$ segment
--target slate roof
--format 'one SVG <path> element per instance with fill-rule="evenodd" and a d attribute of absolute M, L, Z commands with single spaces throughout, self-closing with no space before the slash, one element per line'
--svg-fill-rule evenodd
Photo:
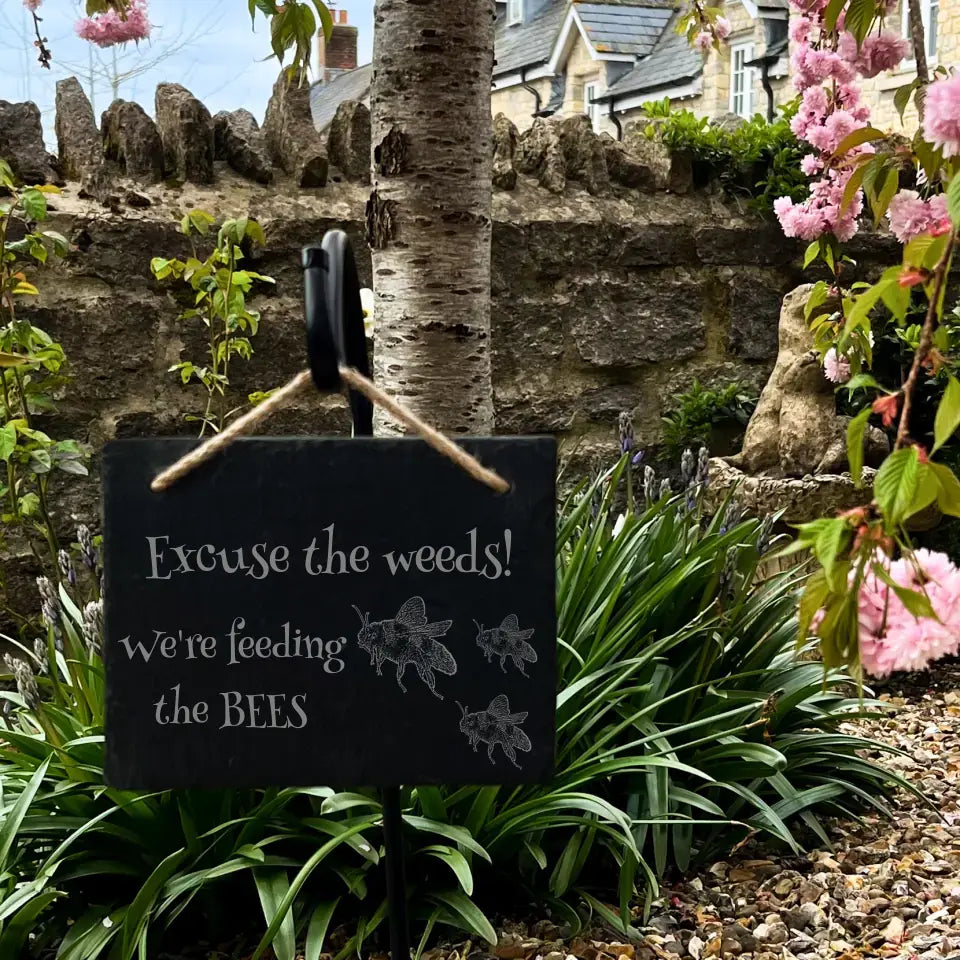
<path fill-rule="evenodd" d="M 310 92 L 310 105 L 315 126 L 320 131 L 325 130 L 332 121 L 340 104 L 348 100 L 365 101 L 369 95 L 372 76 L 372 64 L 368 64 L 344 73 L 327 83 L 317 83 L 312 86 Z"/>
<path fill-rule="evenodd" d="M 641 61 L 628 73 L 609 88 L 599 100 L 604 101 L 631 94 L 636 94 L 682 83 L 693 79 L 703 72 L 703 56 L 690 46 L 685 38 L 674 30 L 675 21 L 671 20 L 665 27 L 656 45 L 650 55 Z"/>
<path fill-rule="evenodd" d="M 595 49 L 602 53 L 631 54 L 644 57 L 652 51 L 672 13 L 669 7 L 630 6 L 609 3 L 577 3 L 576 8 L 584 29 Z"/>
<path fill-rule="evenodd" d="M 555 0 L 552 4 L 544 8 L 523 24 L 508 26 L 503 23 L 498 24 L 495 39 L 495 57 L 494 76 L 519 70 L 523 67 L 540 65 L 548 61 L 568 10 L 568 3 L 564 0 Z"/>

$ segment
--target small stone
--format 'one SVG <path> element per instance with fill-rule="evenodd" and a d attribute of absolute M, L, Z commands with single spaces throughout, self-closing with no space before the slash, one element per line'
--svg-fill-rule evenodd
<path fill-rule="evenodd" d="M 151 199 L 146 195 L 140 192 L 133 190 L 128 190 L 124 197 L 126 204 L 134 208 L 143 209 L 149 208 L 152 204 Z"/>
<path fill-rule="evenodd" d="M 695 935 L 690 938 L 687 944 L 687 951 L 694 960 L 700 960 L 704 945 L 704 941 L 699 937 Z"/>
<path fill-rule="evenodd" d="M 774 887 L 774 891 L 778 896 L 782 897 L 787 895 L 794 889 L 795 883 L 794 879 L 791 877 L 785 877 L 778 881 Z"/>

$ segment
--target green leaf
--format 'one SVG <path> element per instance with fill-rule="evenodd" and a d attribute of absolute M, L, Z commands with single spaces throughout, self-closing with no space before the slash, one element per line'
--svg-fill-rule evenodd
<path fill-rule="evenodd" d="M 955 227 L 960 226 L 960 172 L 955 172 L 951 180 L 947 189 L 947 206 L 949 215 L 952 222 Z"/>
<path fill-rule="evenodd" d="M 434 845 L 424 848 L 423 852 L 436 858 L 448 865 L 453 872 L 463 891 L 467 896 L 471 896 L 473 892 L 473 878 L 469 863 L 461 852 L 452 847 L 440 845 Z"/>
<path fill-rule="evenodd" d="M 15 449 L 17 444 L 18 435 L 15 427 L 12 422 L 7 422 L 0 430 L 0 460 L 7 461 Z"/>
<path fill-rule="evenodd" d="M 847 429 L 847 452 L 851 475 L 857 488 L 862 487 L 862 477 L 864 462 L 864 439 L 868 424 L 869 418 L 872 412 L 869 406 L 859 412 L 849 423 Z"/>
<path fill-rule="evenodd" d="M 897 524 L 903 521 L 916 495 L 919 479 L 919 461 L 916 449 L 911 447 L 893 452 L 883 463 L 877 473 L 874 484 L 874 494 L 877 502 L 890 524 Z"/>
<path fill-rule="evenodd" d="M 932 453 L 936 451 L 948 441 L 960 425 L 960 383 L 951 374 L 935 415 L 934 432 L 935 442 Z"/>
<path fill-rule="evenodd" d="M 120 957 L 124 960 L 130 960 L 137 949 L 143 935 L 146 931 L 152 914 L 154 904 L 162 888 L 186 855 L 186 849 L 182 848 L 170 854 L 160 862 L 142 886 L 127 910 L 124 920 L 123 935 Z"/>
<path fill-rule="evenodd" d="M 879 225 L 889 206 L 891 200 L 898 190 L 899 186 L 899 171 L 895 167 L 888 170 L 883 184 L 872 205 L 875 226 Z"/>
<path fill-rule="evenodd" d="M 492 925 L 477 905 L 459 890 L 445 892 L 437 892 L 427 897 L 448 907 L 463 924 L 464 928 L 477 935 L 492 945 L 496 945 L 498 937 Z"/>
<path fill-rule="evenodd" d="M 809 244 L 805 253 L 803 265 L 804 269 L 817 259 L 820 251 L 820 241 L 818 240 Z"/>
<path fill-rule="evenodd" d="M 869 33 L 876 16 L 877 8 L 876 0 L 851 0 L 847 8 L 845 19 L 845 29 L 852 33 L 857 40 L 858 48 Z"/>
<path fill-rule="evenodd" d="M 273 927 L 280 908 L 289 889 L 289 882 L 286 872 L 282 870 L 267 871 L 255 870 L 254 877 L 265 919 L 269 927 Z M 295 960 L 295 932 L 292 911 L 285 910 L 281 922 L 272 939 L 272 946 L 278 960 Z"/>
<path fill-rule="evenodd" d="M 900 87 L 895 91 L 894 98 L 894 104 L 897 110 L 902 124 L 905 111 L 915 90 L 919 85 L 919 79 L 915 78 L 912 82 Z"/>
<path fill-rule="evenodd" d="M 800 599 L 799 606 L 798 633 L 797 642 L 801 646 L 807 642 L 812 621 L 817 612 L 822 608 L 830 591 L 825 572 L 821 570 L 817 572 L 808 579 Z"/>
<path fill-rule="evenodd" d="M 311 918 L 308 928 L 304 953 L 304 960 L 319 960 L 322 952 L 327 931 L 340 898 L 334 900 L 320 903 L 315 910 Z"/>
<path fill-rule="evenodd" d="M 935 463 L 926 464 L 935 476 L 939 485 L 937 500 L 939 509 L 946 515 L 960 517 L 960 481 L 949 467 L 943 464 Z"/>
<path fill-rule="evenodd" d="M 842 550 L 852 536 L 847 520 L 838 517 L 830 520 L 820 529 L 814 544 L 814 553 L 824 570 L 827 578 L 834 590 L 839 591 L 842 587 L 842 582 L 836 583 L 834 577 L 836 565 Z"/>
<path fill-rule="evenodd" d="M 816 283 L 811 291 L 805 307 L 805 319 L 808 321 L 815 310 L 825 302 L 828 296 L 829 287 L 826 281 L 821 280 Z"/>
<path fill-rule="evenodd" d="M 917 619 L 937 619 L 936 615 L 926 594 L 906 588 L 895 582 L 881 563 L 874 563 L 871 568 L 874 574 L 893 591 L 903 604 L 906 609 Z"/>
<path fill-rule="evenodd" d="M 854 131 L 845 137 L 833 152 L 837 156 L 841 156 L 845 154 L 854 147 L 870 142 L 883 139 L 887 136 L 883 131 L 870 127 L 866 127 Z M 875 0 L 866 0 L 869 6 L 873 6 Z M 857 0 L 852 0 L 855 4 Z"/>
<path fill-rule="evenodd" d="M 21 195 L 21 203 L 27 217 L 32 220 L 41 221 L 45 219 L 47 212 L 47 202 L 43 193 L 35 188 L 27 188 Z"/>
<path fill-rule="evenodd" d="M 838 17 L 847 0 L 830 0 L 824 12 L 825 30 L 831 33 L 836 25 Z"/>

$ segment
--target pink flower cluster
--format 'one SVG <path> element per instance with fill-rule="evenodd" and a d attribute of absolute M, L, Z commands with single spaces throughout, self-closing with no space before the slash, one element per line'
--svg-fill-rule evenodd
<path fill-rule="evenodd" d="M 80 19 L 75 25 L 75 31 L 79 37 L 104 48 L 132 41 L 137 42 L 149 37 L 151 28 L 146 0 L 130 0 L 125 17 L 121 16 L 116 10 L 111 9 L 93 16 Z"/>
<path fill-rule="evenodd" d="M 960 72 L 956 72 L 952 75 L 936 81 L 927 88 L 924 121 L 923 125 L 925 137 L 942 150 L 944 157 L 960 156 Z"/>
<path fill-rule="evenodd" d="M 937 236 L 950 230 L 950 222 L 947 210 L 947 199 L 945 194 L 939 194 L 927 200 L 922 199 L 916 191 L 908 190 L 901 190 L 891 199 L 887 214 L 891 230 L 901 243 L 906 244 L 918 236 L 929 233 Z"/>
<path fill-rule="evenodd" d="M 828 380 L 836 384 L 843 384 L 850 380 L 851 374 L 851 368 L 849 360 L 846 357 L 838 356 L 836 349 L 831 347 L 824 356 L 823 365 L 825 375 Z"/>
<path fill-rule="evenodd" d="M 893 671 L 924 669 L 931 661 L 960 652 L 960 571 L 945 554 L 919 548 L 913 555 L 892 562 L 880 556 L 877 561 L 884 564 L 891 579 L 899 586 L 915 592 L 924 591 L 937 618 L 914 617 L 890 587 L 870 572 L 861 587 L 859 597 L 859 640 L 862 666 L 870 675 L 881 677 Z"/>
<path fill-rule="evenodd" d="M 714 40 L 723 41 L 729 36 L 731 29 L 731 25 L 728 19 L 722 16 L 718 16 L 713 25 L 712 29 L 701 30 L 694 39 L 694 45 L 701 53 L 706 53 L 713 44 Z"/>
<path fill-rule="evenodd" d="M 842 58 L 852 65 L 856 72 L 865 77 L 872 78 L 883 72 L 893 69 L 907 56 L 910 50 L 910 42 L 889 31 L 883 31 L 877 35 L 871 35 L 864 39 L 858 51 L 856 38 L 845 30 L 839 39 L 838 52 Z"/>
<path fill-rule="evenodd" d="M 897 64 L 909 50 L 907 43 L 887 32 L 870 37 L 858 48 L 855 38 L 838 21 L 839 41 L 835 50 L 825 29 L 824 13 L 829 0 L 791 0 L 800 15 L 792 20 L 789 27 L 790 37 L 795 46 L 791 58 L 795 86 L 802 92 L 801 106 L 790 124 L 794 134 L 815 149 L 802 160 L 802 170 L 809 177 L 820 177 L 811 183 L 810 197 L 798 203 L 785 196 L 775 201 L 774 209 L 787 236 L 813 241 L 830 232 L 841 242 L 851 239 L 857 231 L 857 220 L 863 208 L 863 193 L 859 189 L 844 209 L 842 200 L 857 157 L 874 149 L 867 143 L 837 152 L 851 134 L 869 125 L 869 109 L 862 101 L 856 82 L 860 75 L 872 76 Z"/>
<path fill-rule="evenodd" d="M 42 0 L 23 0 L 23 4 L 26 8 L 32 12 L 34 12 L 38 9 L 42 2 Z"/>

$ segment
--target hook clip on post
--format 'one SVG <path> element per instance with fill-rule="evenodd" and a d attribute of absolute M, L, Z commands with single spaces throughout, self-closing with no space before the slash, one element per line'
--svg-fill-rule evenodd
<path fill-rule="evenodd" d="M 302 252 L 308 363 L 314 383 L 319 391 L 326 393 L 339 393 L 344 386 L 339 371 L 342 364 L 351 367 L 369 379 L 370 373 L 359 281 L 354 254 L 347 234 L 340 229 L 326 232 L 321 245 L 305 247 Z M 373 436 L 373 405 L 367 398 L 350 389 L 349 396 L 355 436 Z"/>

